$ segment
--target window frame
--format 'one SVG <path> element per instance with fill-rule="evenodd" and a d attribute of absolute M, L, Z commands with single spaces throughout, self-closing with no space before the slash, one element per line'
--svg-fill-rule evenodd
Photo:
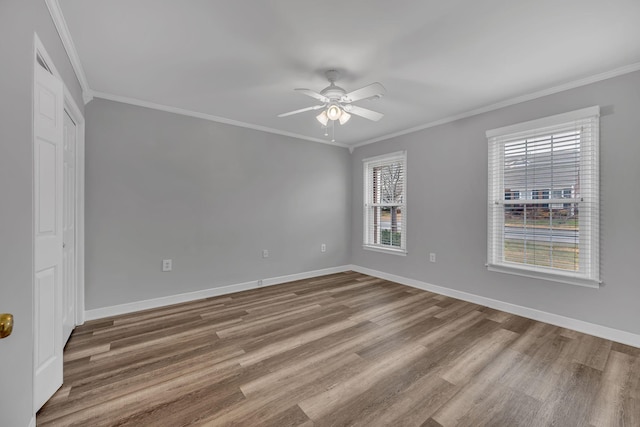
<path fill-rule="evenodd" d="M 595 106 L 487 131 L 488 147 L 488 157 L 487 266 L 488 270 L 577 285 L 597 288 L 601 284 L 599 269 L 599 203 L 600 197 L 599 178 L 599 106 Z M 556 268 L 515 262 L 505 260 L 504 251 L 504 238 L 505 232 L 504 217 L 505 207 L 510 204 L 501 202 L 506 199 L 504 178 L 505 172 L 505 145 L 510 141 L 532 139 L 546 133 L 551 135 L 563 133 L 560 129 L 576 126 L 578 122 L 584 122 L 589 128 L 587 133 L 588 137 L 580 140 L 580 152 L 579 165 L 581 170 L 591 172 L 579 174 L 579 186 L 590 189 L 582 193 L 580 199 L 574 199 L 580 210 L 578 230 L 579 267 L 578 271 L 564 271 Z M 537 195 L 531 194 L 531 199 L 551 199 L 551 190 L 539 189 Z M 562 189 L 561 199 L 568 199 L 566 189 Z"/>
<path fill-rule="evenodd" d="M 363 159 L 363 248 L 367 250 L 404 256 L 407 255 L 407 212 L 406 208 L 407 196 L 407 160 L 406 151 L 395 152 Z M 369 178 L 374 167 L 399 160 L 402 164 L 403 182 L 402 203 L 373 203 L 372 199 L 373 195 L 373 190 L 370 186 L 371 182 Z M 401 207 L 402 217 L 402 225 L 400 237 L 400 246 L 397 247 L 380 243 L 373 243 L 369 233 L 370 227 L 370 222 L 369 209 L 376 207 L 383 207 L 385 206 L 394 206 Z"/>

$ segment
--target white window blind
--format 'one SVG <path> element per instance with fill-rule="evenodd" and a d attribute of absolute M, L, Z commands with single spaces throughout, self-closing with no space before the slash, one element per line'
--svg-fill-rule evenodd
<path fill-rule="evenodd" d="M 363 160 L 364 180 L 364 247 L 369 249 L 389 251 L 402 254 L 406 253 L 406 152 L 398 152 L 387 155 Z"/>
<path fill-rule="evenodd" d="M 503 128 L 487 132 L 489 147 L 488 182 L 488 265 L 490 269 L 589 286 L 599 286 L 599 107 L 592 107 L 581 110 Z"/>

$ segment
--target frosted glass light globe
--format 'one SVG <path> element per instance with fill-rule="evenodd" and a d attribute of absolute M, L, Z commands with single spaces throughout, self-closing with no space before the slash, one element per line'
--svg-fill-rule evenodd
<path fill-rule="evenodd" d="M 327 115 L 330 120 L 335 120 L 339 119 L 342 113 L 342 110 L 336 105 L 331 105 L 327 110 Z"/>

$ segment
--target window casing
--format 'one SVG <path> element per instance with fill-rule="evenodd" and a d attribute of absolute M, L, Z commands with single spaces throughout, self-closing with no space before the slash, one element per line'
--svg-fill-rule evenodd
<path fill-rule="evenodd" d="M 599 287 L 599 106 L 493 130 L 487 132 L 489 147 L 488 182 L 488 268 L 492 270 L 593 287 Z"/>
<path fill-rule="evenodd" d="M 363 160 L 364 182 L 364 235 L 363 248 L 381 251 L 403 255 L 406 254 L 406 152 L 398 152 Z"/>

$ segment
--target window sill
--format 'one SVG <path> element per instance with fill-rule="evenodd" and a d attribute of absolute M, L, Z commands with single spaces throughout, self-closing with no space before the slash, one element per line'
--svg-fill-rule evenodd
<path fill-rule="evenodd" d="M 574 285 L 593 288 L 599 288 L 601 283 L 600 281 L 585 278 L 577 277 L 555 273 L 533 270 L 523 268 L 506 266 L 506 265 L 487 264 L 487 269 L 491 271 L 509 274 L 544 280 L 557 282 Z"/>
<path fill-rule="evenodd" d="M 408 252 L 404 249 L 394 249 L 377 246 L 365 245 L 363 245 L 363 249 L 371 251 L 379 252 L 402 256 L 406 256 Z"/>

